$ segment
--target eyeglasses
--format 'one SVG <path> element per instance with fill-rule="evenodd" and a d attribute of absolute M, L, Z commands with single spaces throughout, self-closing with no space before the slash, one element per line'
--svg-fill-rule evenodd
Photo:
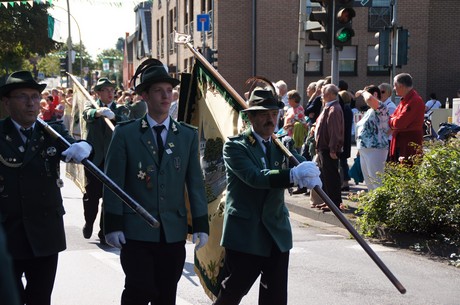
<path fill-rule="evenodd" d="M 19 94 L 21 95 L 10 96 L 9 98 L 18 100 L 23 103 L 27 103 L 30 100 L 35 103 L 37 103 L 41 101 L 41 96 L 37 94 L 30 96 L 26 94 Z"/>

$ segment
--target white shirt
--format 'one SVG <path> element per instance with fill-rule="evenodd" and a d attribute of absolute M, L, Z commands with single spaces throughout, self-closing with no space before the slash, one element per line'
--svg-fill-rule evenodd
<path fill-rule="evenodd" d="M 440 101 L 432 99 L 428 101 L 427 101 L 425 105 L 427 109 L 427 111 L 434 109 L 438 109 L 442 106 L 441 105 Z"/>
<path fill-rule="evenodd" d="M 164 144 L 165 142 L 166 144 L 166 139 L 170 123 L 170 119 L 169 115 L 162 123 L 159 123 L 157 122 L 148 115 L 146 117 L 148 122 L 150 126 L 150 128 L 154 136 L 154 137 L 156 141 L 156 133 L 153 129 L 154 126 L 160 125 L 164 125 L 165 128 L 162 130 L 161 135 Z"/>
<path fill-rule="evenodd" d="M 387 108 L 390 116 L 391 115 L 395 112 L 396 106 L 392 100 L 391 101 L 391 97 L 388 97 L 383 103 Z"/>

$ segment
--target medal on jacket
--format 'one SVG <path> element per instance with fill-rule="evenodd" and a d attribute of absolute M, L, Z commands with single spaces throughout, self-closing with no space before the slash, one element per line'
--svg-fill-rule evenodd
<path fill-rule="evenodd" d="M 174 160 L 174 165 L 177 171 L 180 171 L 181 167 L 181 161 L 180 157 L 175 157 Z"/>
<path fill-rule="evenodd" d="M 149 165 L 148 167 L 147 165 L 147 170 L 146 183 L 147 189 L 152 189 L 153 187 L 151 180 L 151 175 L 154 171 L 154 165 Z"/>

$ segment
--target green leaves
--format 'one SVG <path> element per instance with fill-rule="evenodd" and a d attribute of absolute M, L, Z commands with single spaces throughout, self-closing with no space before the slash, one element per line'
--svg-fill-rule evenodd
<path fill-rule="evenodd" d="M 383 227 L 397 232 L 418 233 L 430 236 L 442 236 L 446 239 L 460 243 L 460 140 L 456 139 L 445 144 L 441 142 L 433 143 L 427 143 L 424 149 L 424 155 L 415 158 L 413 166 L 390 163 L 386 165 L 384 174 L 382 176 L 382 186 L 377 189 L 359 197 L 359 213 L 363 215 L 358 218 L 358 223 L 363 234 L 373 236 L 378 229 Z"/>

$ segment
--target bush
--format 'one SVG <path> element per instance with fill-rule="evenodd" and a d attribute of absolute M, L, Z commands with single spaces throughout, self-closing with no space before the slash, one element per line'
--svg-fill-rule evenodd
<path fill-rule="evenodd" d="M 446 143 L 438 142 L 426 144 L 424 155 L 413 159 L 413 165 L 388 163 L 382 176 L 382 186 L 359 197 L 359 205 L 358 212 L 361 216 L 357 220 L 361 233 L 367 236 L 376 236 L 378 230 L 382 229 L 402 233 L 418 233 L 450 243 L 460 245 L 460 140 L 456 139 Z"/>

